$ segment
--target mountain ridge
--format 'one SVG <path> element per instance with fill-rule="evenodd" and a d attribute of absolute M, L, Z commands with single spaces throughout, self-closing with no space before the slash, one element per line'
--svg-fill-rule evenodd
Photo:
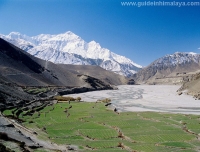
<path fill-rule="evenodd" d="M 141 70 L 133 76 L 134 80 L 139 83 L 148 83 L 153 84 L 166 82 L 164 83 L 173 83 L 171 84 L 182 83 L 183 81 L 183 77 L 188 73 L 197 71 L 200 67 L 200 54 L 195 53 L 191 52 L 175 52 L 174 54 L 166 55 L 154 61 L 149 65 Z"/>
<path fill-rule="evenodd" d="M 110 85 L 117 85 L 126 84 L 127 80 L 125 77 L 106 70 L 100 67 L 95 66 L 83 65 L 81 67 L 82 69 L 77 69 L 79 66 L 71 65 L 67 65 L 55 64 L 51 62 L 40 59 L 24 51 L 10 43 L 0 38 L 0 74 L 8 80 L 9 79 L 15 83 L 19 85 L 23 85 L 28 86 L 32 85 L 31 81 L 33 80 L 35 82 L 34 86 L 47 86 L 51 85 L 58 86 L 84 86 L 86 83 L 76 75 L 85 75 L 97 78 L 98 79 L 105 80 L 104 82 Z M 78 70 L 81 71 L 77 73 Z"/>
<path fill-rule="evenodd" d="M 36 36 L 30 37 L 23 35 L 18 32 L 12 32 L 7 35 L 0 35 L 0 37 L 6 40 L 22 49 L 35 56 L 39 58 L 57 63 L 65 64 L 86 65 L 97 65 L 107 70 L 109 70 L 119 74 L 127 76 L 131 76 L 143 67 L 135 63 L 129 59 L 123 56 L 116 54 L 105 48 L 102 48 L 98 42 L 92 41 L 88 43 L 86 42 L 80 37 L 76 35 L 70 31 L 56 35 L 45 34 L 41 34 Z"/>
<path fill-rule="evenodd" d="M 65 65 L 55 64 L 51 62 L 40 59 L 36 57 L 8 42 L 0 38 L 0 97 L 4 102 L 0 104 L 0 110 L 8 105 L 15 105 L 18 103 L 23 103 L 30 100 L 41 99 L 46 98 L 48 99 L 55 95 L 63 94 L 77 93 L 90 91 L 112 89 L 116 89 L 115 85 L 123 85 L 128 83 L 128 81 L 125 77 L 106 70 L 98 66 L 99 67 L 85 65 L 81 65 L 81 68 L 74 65 Z M 44 91 L 32 94 L 29 92 L 27 92 L 27 88 L 29 91 L 34 89 L 38 90 L 42 89 Z"/>

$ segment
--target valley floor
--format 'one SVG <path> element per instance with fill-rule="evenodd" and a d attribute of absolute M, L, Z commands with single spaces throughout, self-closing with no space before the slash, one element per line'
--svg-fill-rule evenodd
<path fill-rule="evenodd" d="M 181 86 L 161 85 L 121 85 L 118 90 L 108 90 L 96 91 L 78 94 L 72 94 L 68 96 L 81 97 L 83 101 L 89 102 L 80 102 L 76 101 L 68 102 L 67 101 L 50 104 L 42 108 L 37 106 L 31 109 L 26 109 L 16 108 L 3 111 L 3 115 L 0 115 L 0 138 L 0 142 L 8 148 L 17 151 L 23 151 L 20 145 L 25 142 L 27 146 L 36 145 L 37 149 L 33 149 L 30 147 L 24 147 L 35 152 L 48 151 L 53 152 L 58 149 L 64 151 L 72 149 L 83 152 L 86 151 L 93 151 L 100 152 L 107 151 L 111 152 L 122 151 L 143 151 L 147 152 L 158 151 L 171 151 L 184 152 L 188 151 L 192 152 L 200 150 L 200 116 L 200 101 L 193 98 L 185 94 L 179 95 L 176 91 Z M 112 109 L 117 108 L 117 112 L 108 109 L 105 103 L 95 101 L 106 98 L 112 99 Z M 20 142 L 6 141 L 1 136 L 6 134 L 9 138 L 21 140 Z M 4 117 L 5 116 L 22 120 L 19 124 L 15 121 Z M 172 113 L 184 113 L 182 114 L 170 114 Z M 119 114 L 118 111 L 124 111 Z M 189 114 L 196 114 L 194 115 L 187 115 Z"/>
<path fill-rule="evenodd" d="M 177 85 L 120 85 L 122 86 L 118 86 L 118 90 L 110 90 L 96 91 L 77 94 L 66 95 L 68 96 L 77 97 L 81 97 L 83 101 L 87 101 L 94 102 L 100 99 L 106 98 L 110 98 L 112 102 L 114 107 L 115 107 L 120 111 L 144 111 L 167 112 L 173 113 L 196 114 L 200 114 L 200 101 L 196 100 L 192 97 L 183 93 L 182 95 L 178 95 L 177 90 L 181 87 Z"/>

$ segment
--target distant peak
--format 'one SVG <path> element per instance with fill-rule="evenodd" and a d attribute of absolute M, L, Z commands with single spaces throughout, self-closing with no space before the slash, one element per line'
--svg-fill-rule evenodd
<path fill-rule="evenodd" d="M 18 32 L 12 32 L 7 35 L 12 37 L 13 36 L 20 36 L 22 34 Z"/>
<path fill-rule="evenodd" d="M 18 32 L 12 32 L 8 35 L 22 35 Z"/>
<path fill-rule="evenodd" d="M 70 31 L 67 31 L 67 32 L 56 35 L 54 36 L 62 37 L 63 38 L 67 38 L 71 37 L 76 38 L 81 38 L 79 36 Z"/>
<path fill-rule="evenodd" d="M 67 31 L 67 32 L 59 34 L 57 35 L 61 35 L 74 36 L 78 36 L 76 34 L 70 31 Z"/>
<path fill-rule="evenodd" d="M 91 41 L 87 44 L 96 45 L 100 45 L 100 44 L 93 40 Z"/>
<path fill-rule="evenodd" d="M 89 46 L 94 49 L 100 49 L 101 48 L 100 44 L 96 42 L 93 40 L 87 44 L 89 45 Z"/>
<path fill-rule="evenodd" d="M 187 54 L 186 52 L 175 52 L 174 55 Z M 172 53 L 172 55 L 173 55 L 173 54 Z"/>
<path fill-rule="evenodd" d="M 77 35 L 70 31 L 66 31 L 68 32 L 57 34 L 40 34 L 36 36 L 33 37 L 43 37 L 50 38 L 56 36 L 61 36 L 62 37 L 67 35 L 68 36 L 76 35 L 75 36 Z"/>
<path fill-rule="evenodd" d="M 175 52 L 174 54 L 191 54 L 191 55 L 196 55 L 197 53 L 194 52 Z M 173 54 L 172 54 L 173 55 Z"/>
<path fill-rule="evenodd" d="M 16 32 L 10 32 L 12 33 L 8 34 L 8 37 L 15 39 L 17 38 L 22 39 L 20 38 L 25 37 L 25 35 L 20 34 L 22 33 Z"/>
<path fill-rule="evenodd" d="M 198 53 L 192 52 L 188 52 L 188 54 L 195 55 Z"/>
<path fill-rule="evenodd" d="M 69 31 L 67 31 L 66 34 L 71 34 L 69 35 L 74 34 L 73 32 Z"/>

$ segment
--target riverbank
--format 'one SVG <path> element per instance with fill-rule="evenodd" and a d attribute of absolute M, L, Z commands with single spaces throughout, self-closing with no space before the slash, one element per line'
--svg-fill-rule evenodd
<path fill-rule="evenodd" d="M 106 98 L 110 98 L 112 101 L 113 106 L 117 108 L 120 111 L 132 111 L 130 112 L 148 111 L 176 113 L 191 114 L 196 114 L 196 115 L 200 114 L 200 101 L 195 99 L 191 96 L 184 94 L 184 91 L 180 96 L 177 91 L 180 87 L 181 86 L 175 85 L 120 85 L 122 86 L 118 86 L 118 90 L 106 90 L 90 92 L 89 92 L 77 94 L 66 95 L 68 96 L 77 97 L 81 97 L 83 101 L 95 102 L 96 101 L 100 99 Z"/>

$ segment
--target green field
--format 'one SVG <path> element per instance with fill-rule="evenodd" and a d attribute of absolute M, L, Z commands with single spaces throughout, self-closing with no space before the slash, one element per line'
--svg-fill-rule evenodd
<path fill-rule="evenodd" d="M 26 111 L 22 112 L 19 117 L 25 121 L 22 125 L 35 129 L 40 139 L 49 140 L 58 144 L 73 145 L 79 145 L 79 151 L 113 152 L 126 151 L 163 152 L 191 152 L 200 150 L 200 142 L 199 138 L 200 128 L 200 116 L 194 115 L 172 114 L 149 112 L 125 112 L 118 114 L 111 110 L 108 110 L 104 103 L 73 102 L 71 104 L 65 103 L 60 103 L 50 106 L 45 107 L 44 109 L 31 115 L 22 116 L 26 113 Z M 13 112 L 6 110 L 3 114 L 9 115 Z M 72 108 L 68 109 L 70 105 Z"/>

